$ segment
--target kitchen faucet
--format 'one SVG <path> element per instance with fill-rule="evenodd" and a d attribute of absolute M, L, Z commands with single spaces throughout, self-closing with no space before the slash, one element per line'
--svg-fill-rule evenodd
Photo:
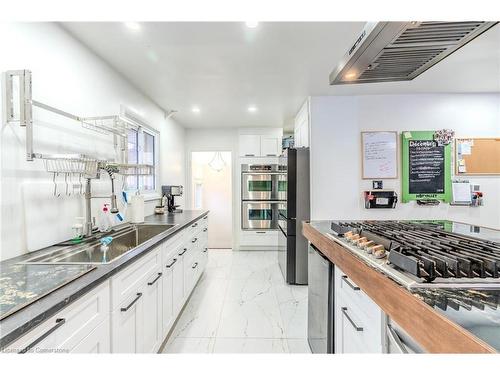
<path fill-rule="evenodd" d="M 92 218 L 91 205 L 91 198 L 110 198 L 111 203 L 111 207 L 110 211 L 113 215 L 119 212 L 117 205 L 117 201 L 114 186 L 115 173 L 118 173 L 118 168 L 115 166 L 107 164 L 99 164 L 99 169 L 105 170 L 108 174 L 111 180 L 111 196 L 92 196 L 91 191 L 91 179 L 89 178 L 86 179 L 86 185 L 84 197 L 85 197 L 85 214 L 84 233 L 84 237 L 88 237 L 92 236 L 94 226 Z"/>

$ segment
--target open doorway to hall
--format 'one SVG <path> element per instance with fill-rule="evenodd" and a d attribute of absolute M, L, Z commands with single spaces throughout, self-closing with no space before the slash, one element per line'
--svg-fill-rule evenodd
<path fill-rule="evenodd" d="M 233 224 L 232 211 L 232 161 L 231 152 L 227 151 L 191 152 L 191 175 L 190 200 L 192 209 L 203 209 L 210 210 L 209 221 L 209 228 L 208 247 L 212 249 L 227 249 L 232 248 L 232 230 Z"/>

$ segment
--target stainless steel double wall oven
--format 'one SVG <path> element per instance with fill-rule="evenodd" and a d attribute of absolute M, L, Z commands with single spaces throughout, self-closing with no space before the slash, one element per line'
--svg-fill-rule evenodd
<path fill-rule="evenodd" d="M 286 197 L 287 191 L 286 168 L 277 164 L 242 164 L 241 183 L 242 209 L 242 230 L 277 230 L 280 211 L 286 210 Z"/>

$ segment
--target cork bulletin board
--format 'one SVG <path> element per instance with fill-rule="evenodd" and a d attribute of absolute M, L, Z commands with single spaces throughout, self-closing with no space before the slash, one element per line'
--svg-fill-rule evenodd
<path fill-rule="evenodd" d="M 459 138 L 455 140 L 455 175 L 500 175 L 500 138 Z"/>

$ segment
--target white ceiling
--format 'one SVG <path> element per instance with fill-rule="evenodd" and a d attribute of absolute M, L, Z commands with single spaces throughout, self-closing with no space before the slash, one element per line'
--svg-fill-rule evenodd
<path fill-rule="evenodd" d="M 186 127 L 215 127 L 276 126 L 289 125 L 302 102 L 308 95 L 345 95 L 438 92 L 500 92 L 500 24 L 494 27 L 411 82 L 378 83 L 341 86 L 329 86 L 328 75 L 363 27 L 363 23 L 351 22 L 312 23 L 308 22 L 284 22 L 262 23 L 252 30 L 243 23 L 194 22 L 190 23 L 141 23 L 138 31 L 131 30 L 122 23 L 111 22 L 99 23 L 80 23 L 63 23 L 63 27 L 93 50 L 163 108 L 177 110 L 176 119 Z M 246 110 L 252 104 L 259 110 L 252 114 Z M 193 106 L 199 107 L 200 113 L 191 112 Z"/>

